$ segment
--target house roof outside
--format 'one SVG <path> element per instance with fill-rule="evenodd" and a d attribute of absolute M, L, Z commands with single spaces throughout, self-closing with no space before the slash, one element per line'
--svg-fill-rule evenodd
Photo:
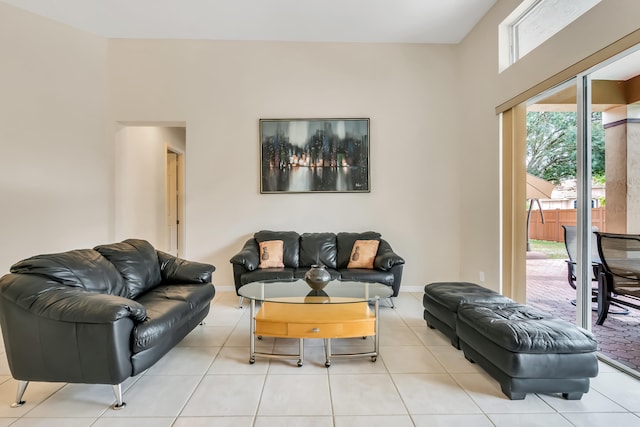
<path fill-rule="evenodd" d="M 540 200 L 542 208 L 545 210 L 556 209 L 574 209 L 576 208 L 575 204 L 577 199 L 577 183 L 575 179 L 567 179 L 564 180 L 554 188 L 551 199 Z M 604 184 L 594 182 L 591 187 L 592 195 L 592 207 L 602 207 L 606 198 L 606 189 Z"/>

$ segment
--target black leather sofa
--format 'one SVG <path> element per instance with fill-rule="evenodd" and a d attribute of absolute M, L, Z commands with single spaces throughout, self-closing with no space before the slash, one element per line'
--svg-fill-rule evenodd
<path fill-rule="evenodd" d="M 275 280 L 285 281 L 303 278 L 311 266 L 319 263 L 325 265 L 333 280 L 372 282 L 386 284 L 393 289 L 393 297 L 398 295 L 403 271 L 404 259 L 395 253 L 388 242 L 381 238 L 381 234 L 373 231 L 358 233 L 341 232 L 337 233 L 307 233 L 299 234 L 293 231 L 272 231 L 264 230 L 255 233 L 253 238 L 247 240 L 240 252 L 233 256 L 230 261 L 233 265 L 233 270 L 236 292 L 244 285 L 251 282 Z M 378 240 L 379 244 L 372 269 L 358 268 L 347 268 L 354 244 L 358 240 Z M 259 242 L 283 240 L 283 268 L 259 268 L 260 260 Z"/>
<path fill-rule="evenodd" d="M 53 254 L 39 255 L 20 261 L 11 267 L 11 273 L 0 278 L 0 323 L 10 370 L 13 377 L 20 381 L 16 402 L 11 406 L 22 406 L 22 398 L 29 381 L 63 382 L 113 385 L 116 396 L 115 408 L 123 407 L 121 384 L 125 379 L 143 372 L 159 360 L 203 320 L 209 312 L 215 289 L 211 282 L 214 265 L 187 261 L 156 250 L 147 241 L 130 239 L 123 242 Z"/>

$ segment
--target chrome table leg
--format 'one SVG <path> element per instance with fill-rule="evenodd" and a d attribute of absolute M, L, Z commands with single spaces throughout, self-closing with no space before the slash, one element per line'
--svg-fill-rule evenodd
<path fill-rule="evenodd" d="M 299 359 L 297 363 L 297 366 L 300 367 L 303 365 L 304 359 L 304 340 L 305 339 L 301 338 L 299 340 Z"/>
<path fill-rule="evenodd" d="M 325 340 L 325 367 L 329 368 L 331 365 L 331 358 L 332 354 L 331 345 L 331 338 L 329 338 Z"/>
<path fill-rule="evenodd" d="M 379 354 L 379 300 L 380 299 L 376 298 L 374 303 L 375 311 L 375 334 L 374 336 L 375 356 L 372 357 L 372 361 L 376 361 L 377 357 Z"/>
<path fill-rule="evenodd" d="M 255 309 L 255 300 L 251 298 L 250 303 L 250 356 L 249 363 L 251 364 L 255 363 L 255 321 L 254 317 Z"/>

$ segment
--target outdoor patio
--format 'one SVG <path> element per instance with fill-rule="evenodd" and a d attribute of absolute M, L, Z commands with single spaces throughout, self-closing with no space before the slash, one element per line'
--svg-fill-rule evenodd
<path fill-rule="evenodd" d="M 554 314 L 561 318 L 575 323 L 576 315 L 576 307 L 570 303 L 576 298 L 576 291 L 569 286 L 567 279 L 567 267 L 565 261 L 561 259 L 547 259 L 533 258 L 527 260 L 527 303 Z M 625 315 L 609 314 L 603 325 L 595 325 L 596 313 L 592 311 L 592 329 L 597 338 L 600 352 L 635 370 L 640 371 L 640 310 L 629 308 L 629 314 Z"/>

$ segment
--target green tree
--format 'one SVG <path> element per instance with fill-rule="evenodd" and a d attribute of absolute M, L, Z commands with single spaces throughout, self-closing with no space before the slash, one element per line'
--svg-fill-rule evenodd
<path fill-rule="evenodd" d="M 576 157 L 576 113 L 568 112 L 534 112 L 527 112 L 527 171 L 534 175 L 555 183 L 568 178 L 575 178 L 577 168 Z M 602 178 L 604 174 L 604 132 L 601 113 L 595 111 L 591 116 L 592 150 L 592 173 L 595 178 Z"/>
<path fill-rule="evenodd" d="M 602 120 L 602 112 L 596 112 L 592 114 L 592 124 L 591 128 L 592 142 L 592 176 L 598 181 L 604 183 L 605 173 L 605 135 Z"/>

